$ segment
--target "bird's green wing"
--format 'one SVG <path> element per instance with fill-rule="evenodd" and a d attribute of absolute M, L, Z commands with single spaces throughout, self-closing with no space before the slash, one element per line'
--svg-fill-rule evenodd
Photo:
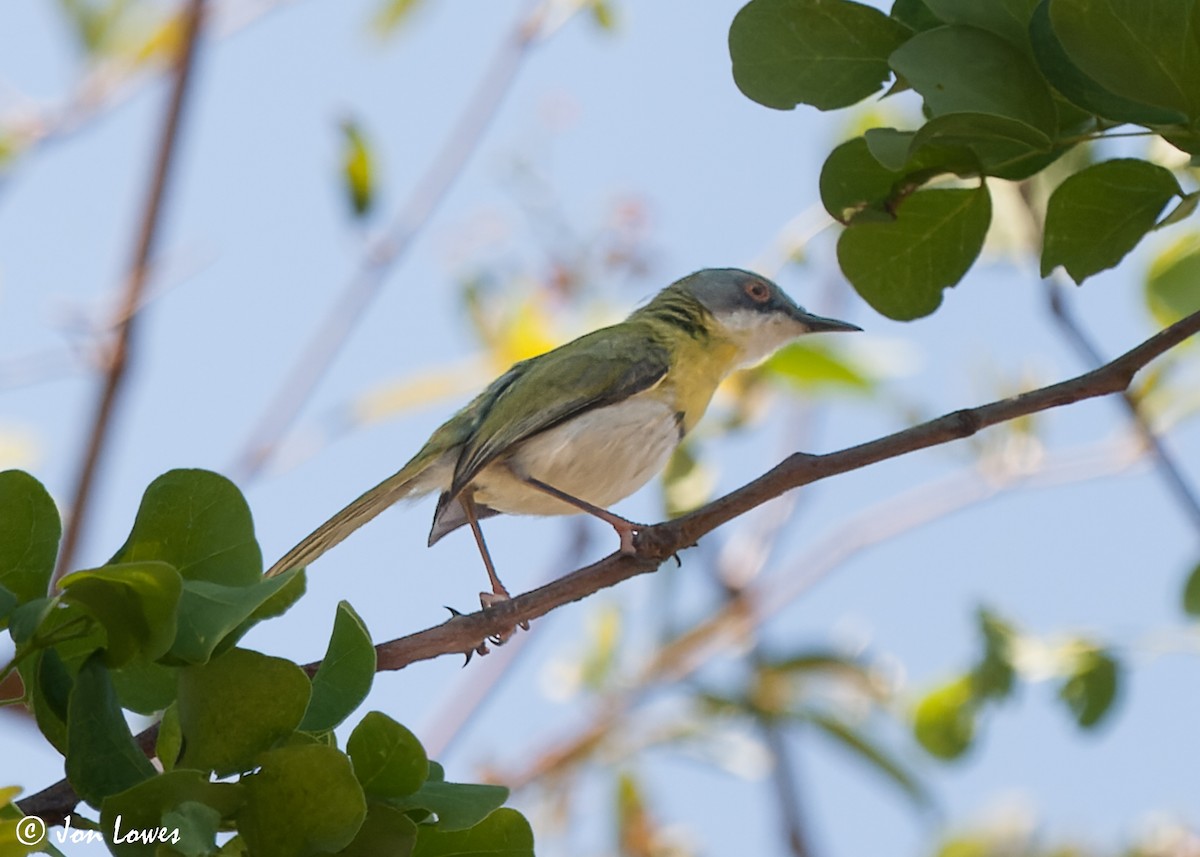
<path fill-rule="evenodd" d="M 550 352 L 515 365 L 507 382 L 482 411 L 469 439 L 464 444 L 447 497 L 452 500 L 485 466 L 520 442 L 594 408 L 615 404 L 658 383 L 670 369 L 668 349 L 648 339 L 643 332 L 628 328 L 628 323 L 591 333 Z"/>

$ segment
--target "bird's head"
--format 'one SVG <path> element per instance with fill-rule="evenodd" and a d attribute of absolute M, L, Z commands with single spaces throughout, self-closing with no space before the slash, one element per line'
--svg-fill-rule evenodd
<path fill-rule="evenodd" d="M 732 341 L 741 351 L 743 363 L 756 363 L 793 339 L 805 333 L 861 330 L 857 325 L 816 315 L 805 310 L 772 281 L 755 273 L 735 268 L 701 270 L 678 281 L 670 287 L 698 302 L 708 311 L 717 329 L 710 332 Z"/>

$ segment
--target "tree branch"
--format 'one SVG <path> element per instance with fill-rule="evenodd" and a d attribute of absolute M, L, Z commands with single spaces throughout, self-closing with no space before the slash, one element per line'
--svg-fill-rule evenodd
<path fill-rule="evenodd" d="M 1048 409 L 1127 390 L 1137 372 L 1159 356 L 1200 331 L 1200 311 L 1168 327 L 1121 356 L 1096 369 L 1063 382 L 973 408 L 961 410 L 860 445 L 822 455 L 796 453 L 759 478 L 691 513 L 672 521 L 644 528 L 639 534 L 637 556 L 615 554 L 481 612 L 456 616 L 441 624 L 376 646 L 378 671 L 399 670 L 415 662 L 453 653 L 474 652 L 487 638 L 511 630 L 518 622 L 531 620 L 629 578 L 656 570 L 665 560 L 723 524 L 793 488 L 905 454 L 970 436 L 987 427 Z M 41 816 L 48 824 L 59 823 L 79 799 L 63 780 L 18 803 L 23 813 Z M 152 753 L 154 726 L 137 736 L 140 747 Z M 304 669 L 313 673 L 319 664 L 309 664 Z"/>
<path fill-rule="evenodd" d="M 189 0 L 183 19 L 182 43 L 176 61 L 174 82 L 157 152 L 150 185 L 125 290 L 117 311 L 113 343 L 107 357 L 107 370 L 92 422 L 92 426 L 70 506 L 70 518 L 63 538 L 58 564 L 51 582 L 52 587 L 71 566 L 88 518 L 95 477 L 102 462 L 119 396 L 122 390 L 135 343 L 134 334 L 150 270 L 150 264 L 161 222 L 161 214 L 176 150 L 179 128 L 193 70 L 197 39 L 204 11 L 204 0 Z"/>

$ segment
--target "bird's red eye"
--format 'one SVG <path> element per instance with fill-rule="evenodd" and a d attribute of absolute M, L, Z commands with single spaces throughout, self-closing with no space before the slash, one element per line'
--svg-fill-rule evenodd
<path fill-rule="evenodd" d="M 745 293 L 753 300 L 758 303 L 764 303 L 770 298 L 770 290 L 766 283 L 759 280 L 753 280 L 746 283 L 744 287 Z"/>

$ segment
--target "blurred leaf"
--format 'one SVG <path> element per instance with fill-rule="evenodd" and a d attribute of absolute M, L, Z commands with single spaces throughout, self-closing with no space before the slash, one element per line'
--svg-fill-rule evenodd
<path fill-rule="evenodd" d="M 887 63 L 888 55 L 909 36 L 908 28 L 877 10 L 848 0 L 752 0 L 737 13 L 730 28 L 729 45 L 735 83 L 744 94 L 767 107 L 790 110 L 802 102 L 826 110 L 849 106 L 879 91 L 891 73 Z"/>
<path fill-rule="evenodd" d="M 473 828 L 498 810 L 508 797 L 509 790 L 503 786 L 493 785 L 451 783 L 427 779 L 416 792 L 402 797 L 392 798 L 387 801 L 392 806 L 406 810 L 422 809 L 437 815 L 438 828 L 443 831 L 458 831 Z"/>
<path fill-rule="evenodd" d="M 420 742 L 408 729 L 382 712 L 371 711 L 356 725 L 347 742 L 347 752 L 353 761 L 355 773 L 365 793 L 372 798 L 388 799 L 405 797 L 417 791 L 430 775 L 430 763 Z"/>
<path fill-rule="evenodd" d="M 77 794 L 93 806 L 99 807 L 104 799 L 156 774 L 156 770 L 135 742 L 120 707 L 101 653 L 97 652 L 86 660 L 75 678 L 68 705 L 66 774 Z"/>
<path fill-rule="evenodd" d="M 597 26 L 604 32 L 614 32 L 617 28 L 617 18 L 614 7 L 609 0 L 591 0 L 589 7 L 592 19 Z"/>
<path fill-rule="evenodd" d="M 1056 36 L 1073 63 L 1085 74 L 1106 89 L 1128 99 L 1182 113 L 1192 120 L 1200 118 L 1200 45 L 1195 36 L 1200 29 L 1200 7 L 1192 0 L 1106 0 L 1102 3 L 1094 0 L 1051 0 L 1049 7 L 1050 22 Z"/>
<path fill-rule="evenodd" d="M 369 213 L 373 206 L 376 196 L 375 159 L 359 124 L 354 119 L 348 119 L 341 122 L 342 142 L 341 173 L 344 186 L 354 214 L 360 218 Z"/>
<path fill-rule="evenodd" d="M 180 598 L 182 583 L 179 573 L 167 563 L 159 561 L 144 561 L 109 565 L 93 570 L 71 573 L 61 580 L 64 602 L 77 604 L 85 608 L 104 626 L 107 636 L 105 659 L 110 668 L 121 666 L 136 658 L 151 662 L 166 653 L 171 647 L 176 635 L 176 613 Z"/>
<path fill-rule="evenodd" d="M 46 595 L 57 554 L 62 529 L 56 505 L 44 488 L 36 479 L 23 471 L 9 470 L 0 473 L 0 584 L 23 603 Z"/>
<path fill-rule="evenodd" d="M 916 34 L 893 53 L 890 59 L 891 67 L 920 94 L 934 117 L 957 113 L 987 114 L 1008 118 L 1050 136 L 1056 132 L 1057 116 L 1049 87 L 1026 54 L 992 33 L 966 26 L 947 26 Z"/>
<path fill-rule="evenodd" d="M 173 470 L 154 480 L 145 492 L 130 535 L 109 564 L 159 559 L 174 566 L 185 581 L 203 581 L 230 586 L 245 586 L 258 582 L 262 573 L 261 552 L 256 542 L 250 510 L 237 486 L 221 475 L 203 470 Z"/>
<path fill-rule="evenodd" d="M 971 674 L 972 690 L 976 699 L 1003 699 L 1011 693 L 1015 672 L 1011 659 L 1012 653 L 1012 644 L 1016 634 L 1011 625 L 986 608 L 980 608 L 977 617 L 981 634 L 984 640 L 984 656 Z"/>
<path fill-rule="evenodd" d="M 249 852 L 258 857 L 304 857 L 338 851 L 352 842 L 366 816 L 366 802 L 349 760 L 343 753 L 328 747 L 312 744 L 271 750 L 260 755 L 258 771 L 241 779 L 245 790 L 245 803 L 238 815 L 238 827 Z"/>
<path fill-rule="evenodd" d="M 248 770 L 254 766 L 259 755 L 296 730 L 308 705 L 311 689 L 309 679 L 302 669 L 292 662 L 244 649 L 232 649 L 209 663 L 180 670 L 178 687 L 178 707 L 185 747 L 179 766 L 214 771 L 220 776 Z"/>
<path fill-rule="evenodd" d="M 1093 644 L 1084 642 L 1083 649 L 1076 659 L 1071 675 L 1060 689 L 1059 696 L 1068 706 L 1080 727 L 1088 729 L 1100 723 L 1110 711 L 1119 689 L 1119 664 L 1110 653 Z"/>
<path fill-rule="evenodd" d="M 840 266 L 859 294 L 874 308 L 887 317 L 899 320 L 910 320 L 932 313 L 941 303 L 943 290 L 956 284 L 978 256 L 991 219 L 991 204 L 986 185 L 975 189 L 922 190 L 911 195 L 898 207 L 894 222 L 853 223 L 840 236 L 837 249 Z"/>
<path fill-rule="evenodd" d="M 588 644 L 582 660 L 581 673 L 584 686 L 594 691 L 598 691 L 604 687 L 616 664 L 622 633 L 622 615 L 617 603 L 607 602 L 601 604 L 589 614 L 587 621 L 587 634 Z"/>
<path fill-rule="evenodd" d="M 1200 310 L 1200 234 L 1192 233 L 1184 236 L 1169 246 L 1153 260 L 1145 281 L 1145 298 L 1150 311 L 1156 321 L 1165 326 L 1173 323 L 1184 317 Z"/>
<path fill-rule="evenodd" d="M 411 857 L 533 857 L 533 834 L 528 822 L 520 813 L 508 808 L 501 808 L 490 814 L 478 824 L 467 830 L 446 832 L 441 824 L 436 826 L 422 825 L 418 827 L 418 839 Z"/>
<path fill-rule="evenodd" d="M 312 695 L 300 727 L 302 731 L 319 732 L 331 730 L 338 725 L 358 707 L 366 696 L 372 684 L 376 665 L 376 654 L 370 635 L 361 619 L 347 601 L 340 601 L 338 607 L 330 642 L 323 660 L 312 680 Z"/>
<path fill-rule="evenodd" d="M 372 22 L 373 29 L 381 35 L 389 35 L 401 26 L 407 23 L 409 18 L 418 8 L 424 4 L 424 0 L 383 0 L 373 17 Z"/>
<path fill-rule="evenodd" d="M 82 48 L 90 55 L 102 55 L 111 48 L 131 6 L 133 0 L 59 0 L 59 7 L 67 17 L 73 28 Z"/>
<path fill-rule="evenodd" d="M 211 782 L 200 771 L 180 770 L 155 776 L 105 800 L 101 810 L 101 826 L 111 849 L 117 857 L 151 857 L 160 853 L 155 844 L 132 842 L 113 843 L 113 836 L 119 816 L 122 834 L 133 830 L 154 830 L 162 826 L 174 828 L 175 824 L 165 824 L 168 814 L 186 805 L 204 805 L 219 818 L 232 818 L 244 800 L 244 790 L 240 784 Z M 177 847 L 183 853 L 188 853 Z"/>
<path fill-rule="evenodd" d="M 804 719 L 818 727 L 825 733 L 858 756 L 877 772 L 897 786 L 917 804 L 924 805 L 929 803 L 929 795 L 918 781 L 904 766 L 860 732 L 841 720 L 819 712 L 811 711 L 805 714 Z"/>
<path fill-rule="evenodd" d="M 1119 263 L 1155 225 L 1159 214 L 1171 199 L 1182 192 L 1177 181 L 1168 169 L 1139 159 L 1116 159 L 1093 165 L 1067 178 L 1051 195 L 1045 219 L 1045 240 L 1041 264 L 1041 276 L 1045 276 L 1062 264 L 1076 283 Z"/>
<path fill-rule="evenodd" d="M 632 774 L 625 770 L 617 779 L 616 809 L 617 835 L 619 854 L 623 857 L 647 857 L 656 853 L 655 842 L 655 827 L 640 784 Z"/>
<path fill-rule="evenodd" d="M 1183 592 L 1183 607 L 1185 612 L 1192 616 L 1200 616 L 1200 561 L 1195 566 L 1188 575 Z"/>
<path fill-rule="evenodd" d="M 802 390 L 817 391 L 832 388 L 863 392 L 867 392 L 874 388 L 874 382 L 836 352 L 833 347 L 822 343 L 813 344 L 798 340 L 778 350 L 762 364 L 763 371 L 770 376 L 781 379 Z"/>
<path fill-rule="evenodd" d="M 914 733 L 919 743 L 932 755 L 947 760 L 958 758 L 969 748 L 974 736 L 976 705 L 969 676 L 963 676 L 934 689 L 918 703 L 914 718 Z"/>
<path fill-rule="evenodd" d="M 716 473 L 694 455 L 695 444 L 685 441 L 675 448 L 663 472 L 662 480 L 663 502 L 667 518 L 675 518 L 694 510 L 709 501 L 716 486 Z"/>
<path fill-rule="evenodd" d="M 386 804 L 369 802 L 366 817 L 350 845 L 338 852 L 338 857 L 379 857 L 384 854 L 390 857 L 410 857 L 416 841 L 418 830 L 413 821 L 402 811 Z"/>

